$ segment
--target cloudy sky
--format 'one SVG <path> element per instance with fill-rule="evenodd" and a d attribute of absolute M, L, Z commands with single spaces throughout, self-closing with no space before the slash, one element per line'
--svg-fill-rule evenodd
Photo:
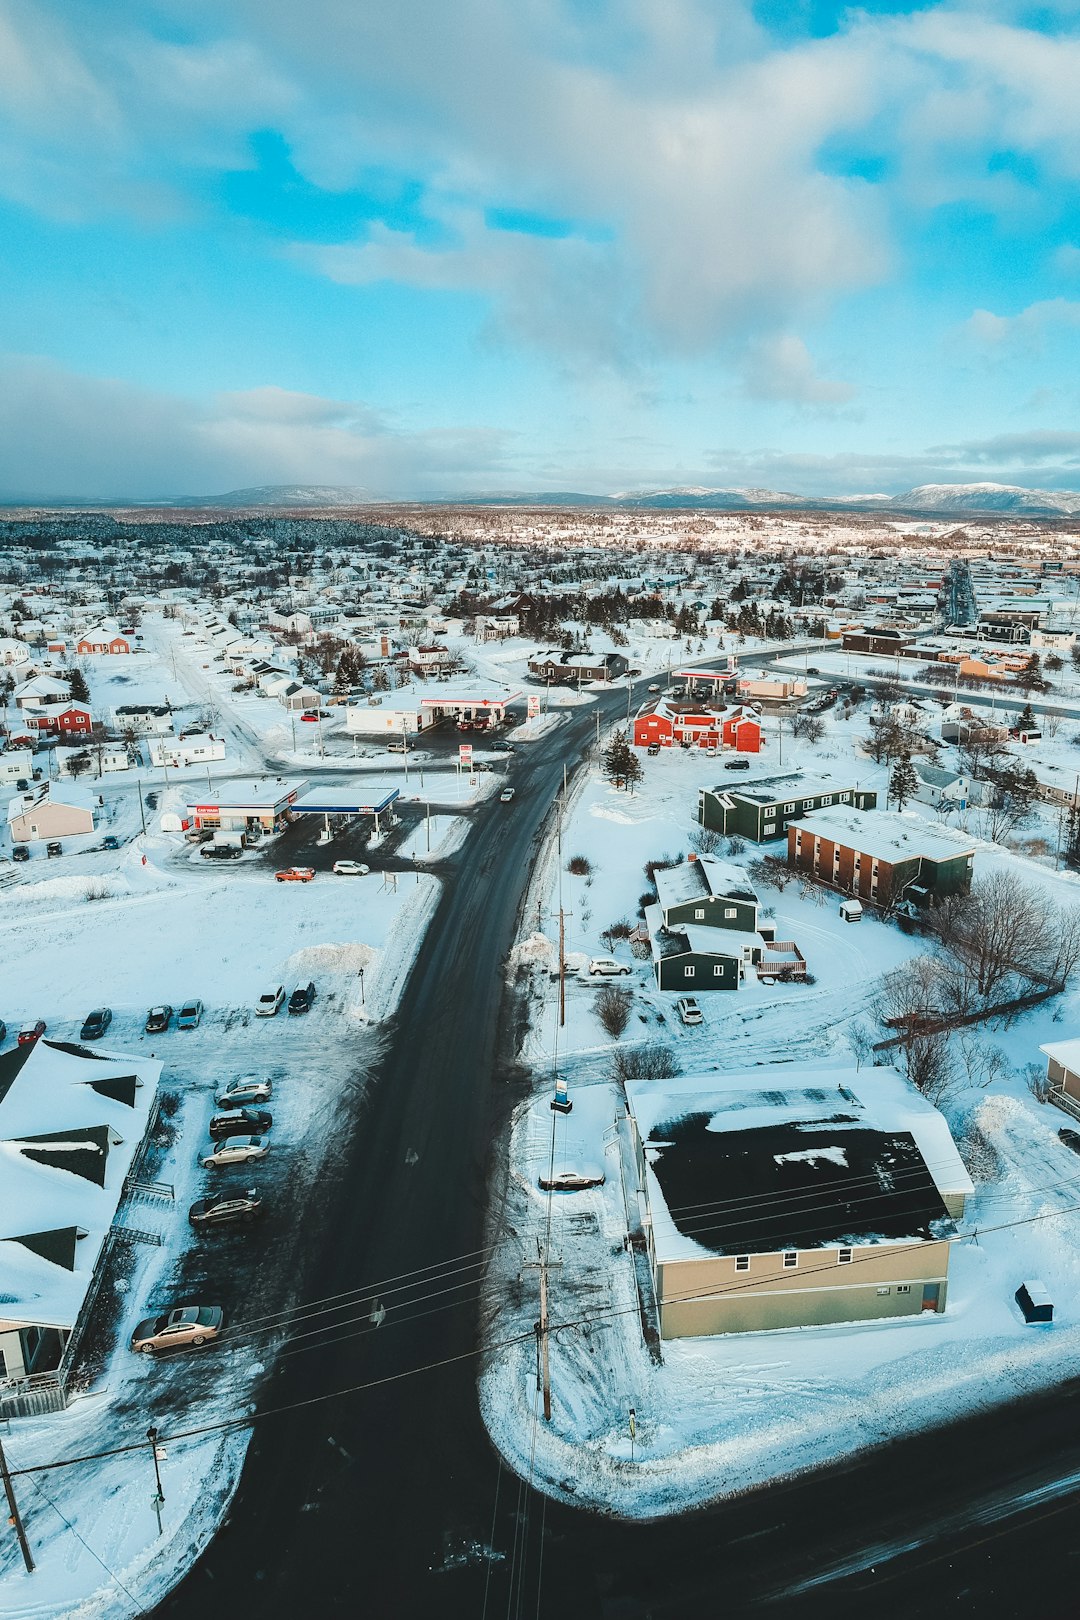
<path fill-rule="evenodd" d="M 899 491 L 919 482 L 975 479 L 1080 488 L 1080 2 L 840 6 L 822 0 L 222 0 L 0 0 L 0 498 L 197 496 L 261 483 L 350 483 L 380 498 L 490 491 L 760 485 L 817 493 Z"/>

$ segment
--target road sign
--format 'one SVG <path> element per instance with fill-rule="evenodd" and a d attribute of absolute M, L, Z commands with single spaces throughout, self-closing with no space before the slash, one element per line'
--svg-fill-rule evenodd
<path fill-rule="evenodd" d="M 539 695 L 529 695 L 527 701 L 527 715 L 530 720 L 538 716 L 540 712 L 541 701 Z"/>
<path fill-rule="evenodd" d="M 463 743 L 459 745 L 459 760 L 462 765 L 471 765 L 473 748 L 471 744 Z"/>

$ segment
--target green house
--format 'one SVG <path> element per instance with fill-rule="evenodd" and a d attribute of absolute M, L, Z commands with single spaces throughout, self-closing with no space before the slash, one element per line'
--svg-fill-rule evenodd
<path fill-rule="evenodd" d="M 723 784 L 711 790 L 699 789 L 698 820 L 702 826 L 726 835 L 738 835 L 755 842 L 764 842 L 785 836 L 788 823 L 838 804 L 866 811 L 877 807 L 877 794 L 875 790 L 860 787 L 846 778 L 833 778 L 824 774 L 811 778 L 800 772 L 792 771 L 735 785 Z"/>

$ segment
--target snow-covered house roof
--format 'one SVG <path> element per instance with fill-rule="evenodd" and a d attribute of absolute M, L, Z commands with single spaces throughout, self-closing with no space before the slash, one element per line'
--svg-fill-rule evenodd
<path fill-rule="evenodd" d="M 948 1235 L 953 1229 L 948 1209 L 960 1210 L 974 1191 L 943 1116 L 893 1069 L 875 1068 L 861 1072 L 785 1067 L 781 1069 L 689 1075 L 669 1080 L 628 1083 L 628 1097 L 645 1153 L 647 1190 L 658 1262 L 735 1253 L 763 1253 L 844 1244 L 875 1245 Z M 694 1207 L 713 1209 L 706 1219 L 694 1213 Z"/>
<path fill-rule="evenodd" d="M 659 902 L 665 914 L 674 907 L 699 898 L 738 898 L 752 902 L 758 899 L 745 873 L 741 868 L 707 855 L 699 855 L 672 867 L 655 869 L 654 877 Z"/>
<path fill-rule="evenodd" d="M 93 1055 L 41 1039 L 30 1047 L 17 1047 L 0 1056 L 0 1318 L 12 1323 L 73 1328 L 122 1196 L 124 1183 L 138 1155 L 152 1116 L 162 1064 L 154 1059 L 97 1051 Z"/>
<path fill-rule="evenodd" d="M 930 828 L 921 817 L 878 811 L 870 813 L 836 806 L 806 816 L 793 828 L 805 837 L 819 837 L 895 863 L 916 858 L 940 861 L 974 854 L 974 844 Z"/>

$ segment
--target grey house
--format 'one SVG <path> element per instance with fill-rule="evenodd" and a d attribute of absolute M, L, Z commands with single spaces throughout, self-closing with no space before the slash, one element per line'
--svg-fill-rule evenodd
<path fill-rule="evenodd" d="M 748 781 L 737 786 L 724 783 L 710 790 L 700 788 L 698 799 L 698 820 L 702 826 L 726 835 L 738 835 L 757 842 L 783 837 L 790 822 L 834 805 L 846 805 L 862 810 L 875 809 L 877 804 L 877 791 L 859 786 L 846 778 L 822 774 L 812 778 L 797 770 Z"/>
<path fill-rule="evenodd" d="M 570 652 L 550 651 L 536 656 L 529 660 L 528 667 L 531 674 L 542 680 L 560 682 L 611 681 L 625 674 L 629 666 L 627 659 L 619 653 L 596 655 L 579 650 Z"/>
<path fill-rule="evenodd" d="M 685 994 L 695 994 L 717 990 L 737 990 L 747 964 L 754 964 L 761 960 L 765 947 L 761 934 L 740 930 L 708 927 L 700 924 L 666 926 L 661 905 L 655 904 L 646 908 L 645 914 L 658 990 Z"/>

